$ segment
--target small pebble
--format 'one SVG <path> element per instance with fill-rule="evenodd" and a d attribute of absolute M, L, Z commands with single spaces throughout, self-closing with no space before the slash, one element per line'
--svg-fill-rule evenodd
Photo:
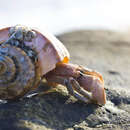
<path fill-rule="evenodd" d="M 31 41 L 32 39 L 32 35 L 31 31 L 28 31 L 25 36 L 24 39 L 26 41 Z"/>
<path fill-rule="evenodd" d="M 21 29 L 18 29 L 15 35 L 15 39 L 22 41 L 23 39 L 23 33 Z"/>
<path fill-rule="evenodd" d="M 18 46 L 20 44 L 19 41 L 15 41 L 14 45 L 15 43 L 15 46 Z"/>
<path fill-rule="evenodd" d="M 12 39 L 8 42 L 12 45 L 18 46 L 19 45 L 19 41 L 14 39 Z"/>
<path fill-rule="evenodd" d="M 24 62 L 24 57 L 21 57 L 20 60 L 22 62 Z"/>
<path fill-rule="evenodd" d="M 36 32 L 32 31 L 31 32 L 32 38 L 35 38 L 36 36 Z"/>
<path fill-rule="evenodd" d="M 0 53 L 4 54 L 8 52 L 8 48 L 6 48 L 2 47 L 1 49 L 0 47 Z"/>
<path fill-rule="evenodd" d="M 32 57 L 33 55 L 33 50 L 32 52 L 31 50 L 27 52 L 29 57 Z"/>
<path fill-rule="evenodd" d="M 9 35 L 12 35 L 15 31 L 15 27 L 11 27 L 9 31 Z"/>

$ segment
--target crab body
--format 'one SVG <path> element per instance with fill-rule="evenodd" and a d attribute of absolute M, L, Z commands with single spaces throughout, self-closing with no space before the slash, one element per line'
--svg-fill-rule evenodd
<path fill-rule="evenodd" d="M 61 84 L 66 86 L 70 94 L 76 98 L 82 101 L 87 103 L 91 102 L 99 104 L 104 105 L 106 101 L 106 97 L 104 89 L 104 82 L 102 77 L 99 73 L 77 65 L 69 64 L 69 54 L 67 50 L 61 42 L 53 36 L 45 32 L 39 32 L 33 29 L 28 28 L 23 26 L 17 26 L 5 28 L 0 30 L 0 87 L 0 99 L 12 99 L 19 98 L 24 95 L 29 91 L 37 87 L 38 87 L 39 83 L 43 77 L 46 78 L 47 82 Z"/>

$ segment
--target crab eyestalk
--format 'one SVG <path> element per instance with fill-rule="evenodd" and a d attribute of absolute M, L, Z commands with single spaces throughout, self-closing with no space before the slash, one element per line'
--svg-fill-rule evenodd
<path fill-rule="evenodd" d="M 104 89 L 104 82 L 102 76 L 98 73 L 82 67 L 77 65 L 62 63 L 61 64 L 57 64 L 56 68 L 52 71 L 46 74 L 45 76 L 48 82 L 53 82 L 65 85 L 67 88 L 70 94 L 77 98 L 78 99 L 87 103 L 88 103 L 92 102 L 97 104 L 104 105 L 106 102 L 106 97 Z"/>

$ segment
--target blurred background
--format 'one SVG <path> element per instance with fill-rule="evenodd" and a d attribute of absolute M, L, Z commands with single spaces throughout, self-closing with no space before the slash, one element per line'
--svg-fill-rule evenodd
<path fill-rule="evenodd" d="M 58 34 L 72 30 L 85 29 L 109 29 L 121 31 L 128 30 L 128 29 L 130 25 L 130 18 L 129 14 L 130 10 L 130 0 L 76 0 L 24 0 L 3 0 L 5 1 L 0 1 L 0 27 L 10 26 L 18 24 L 22 24 L 43 29 L 43 28 L 54 34 Z"/>

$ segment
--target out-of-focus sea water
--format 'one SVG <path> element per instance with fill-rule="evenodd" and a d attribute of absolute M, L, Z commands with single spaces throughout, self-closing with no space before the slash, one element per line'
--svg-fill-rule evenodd
<path fill-rule="evenodd" d="M 130 14 L 129 16 L 130 8 L 130 0 L 6 0 L 2 1 L 2 0 L 0 2 L 0 28 L 7 26 L 10 26 L 18 24 L 22 24 L 27 25 L 32 27 L 36 27 L 41 29 L 45 29 L 52 33 L 57 34 L 73 30 L 86 29 L 106 29 L 123 30 L 128 29 L 130 25 Z"/>

